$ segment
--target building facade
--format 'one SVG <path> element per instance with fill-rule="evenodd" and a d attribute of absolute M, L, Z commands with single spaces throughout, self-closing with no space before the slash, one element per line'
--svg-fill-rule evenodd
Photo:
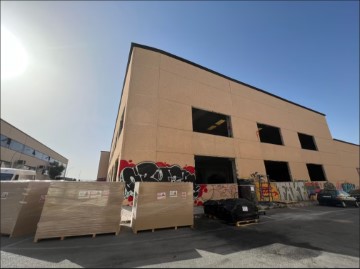
<path fill-rule="evenodd" d="M 223 75 L 169 53 L 153 48 L 137 44 L 132 44 L 129 55 L 128 64 L 112 140 L 109 160 L 107 165 L 107 181 L 125 181 L 130 188 L 134 181 L 192 181 L 198 184 L 228 184 L 235 183 L 240 179 L 249 179 L 255 172 L 264 175 L 273 182 L 316 181 L 328 181 L 334 184 L 346 182 L 359 187 L 359 145 L 349 143 L 333 139 L 324 114 L 274 95 L 265 91 Z"/>
<path fill-rule="evenodd" d="M 1 153 L 0 157 L 1 167 L 4 167 L 36 170 L 37 175 L 37 179 L 49 179 L 48 175 L 48 171 L 50 163 L 56 162 L 60 165 L 64 165 L 65 169 L 62 174 L 63 177 L 66 172 L 66 168 L 69 160 L 61 155 L 12 125 L 1 118 Z"/>

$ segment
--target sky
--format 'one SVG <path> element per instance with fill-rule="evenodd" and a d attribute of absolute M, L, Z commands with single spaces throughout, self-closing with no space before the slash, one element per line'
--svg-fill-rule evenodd
<path fill-rule="evenodd" d="M 66 176 L 84 180 L 96 180 L 101 151 L 109 151 L 113 134 L 131 42 L 158 48 L 223 74 L 324 114 L 333 138 L 359 145 L 359 1 L 353 1 L 144 1 L 1 1 L 1 24 L 21 42 L 28 56 L 28 63 L 24 72 L 16 77 L 6 79 L 1 76 L 1 118 L 18 128 L 65 157 L 69 160 Z M 3 37 L 1 44 L 3 54 Z"/>

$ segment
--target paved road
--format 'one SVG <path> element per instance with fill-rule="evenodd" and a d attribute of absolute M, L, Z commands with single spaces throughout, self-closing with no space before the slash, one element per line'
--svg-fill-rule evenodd
<path fill-rule="evenodd" d="M 79 237 L 67 238 L 63 241 L 55 239 L 45 240 L 33 243 L 33 237 L 11 238 L 1 236 L 1 267 L 54 268 L 96 267 L 100 268 L 109 267 L 168 267 L 199 267 L 223 267 L 234 268 L 245 267 L 250 268 L 269 267 L 304 268 L 325 267 L 332 268 L 341 267 L 355 268 L 359 267 L 359 208 L 347 208 L 312 206 L 297 208 L 283 208 L 268 210 L 265 216 L 261 216 L 258 224 L 236 227 L 225 224 L 218 220 L 208 219 L 204 217 L 195 218 L 195 229 L 185 228 L 160 230 L 153 232 L 140 232 L 134 235 L 129 227 L 122 227 L 119 236 L 109 235 L 103 235 L 95 238 L 87 237 Z"/>

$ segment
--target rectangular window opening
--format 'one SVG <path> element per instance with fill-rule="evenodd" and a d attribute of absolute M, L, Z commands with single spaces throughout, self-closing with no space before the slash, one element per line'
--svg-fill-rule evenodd
<path fill-rule="evenodd" d="M 268 176 L 270 181 L 281 182 L 291 182 L 291 176 L 289 170 L 288 164 L 287 162 L 277 161 L 273 161 L 265 160 L 264 163 L 266 171 L 266 173 Z"/>
<path fill-rule="evenodd" d="M 303 149 L 313 150 L 317 151 L 317 149 L 313 136 L 308 135 L 300 133 L 298 133 L 298 135 L 302 150 Z"/>
<path fill-rule="evenodd" d="M 217 113 L 194 108 L 192 108 L 192 113 L 193 131 L 203 133 L 222 136 L 228 137 L 232 137 L 231 124 L 229 116 Z"/>
<path fill-rule="evenodd" d="M 226 158 L 203 156 L 195 156 L 196 184 L 218 184 L 235 183 L 236 176 L 235 163 L 234 159 L 230 158 Z"/>
<path fill-rule="evenodd" d="M 279 145 L 283 145 L 282 137 L 281 136 L 280 130 L 279 128 L 264 124 L 258 123 L 257 122 L 258 131 L 257 131 L 259 138 L 262 143 L 267 143 Z"/>
<path fill-rule="evenodd" d="M 310 178 L 311 181 L 326 181 L 326 178 L 325 173 L 323 169 L 322 165 L 314 164 L 306 164 Z"/>

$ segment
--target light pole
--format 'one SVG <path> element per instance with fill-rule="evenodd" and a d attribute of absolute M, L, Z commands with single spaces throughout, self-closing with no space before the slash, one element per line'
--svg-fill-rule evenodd
<path fill-rule="evenodd" d="M 66 177 L 67 172 L 71 170 L 71 169 L 75 167 L 73 166 L 71 166 L 68 170 L 66 166 L 66 169 L 64 175 L 64 180 Z"/>

